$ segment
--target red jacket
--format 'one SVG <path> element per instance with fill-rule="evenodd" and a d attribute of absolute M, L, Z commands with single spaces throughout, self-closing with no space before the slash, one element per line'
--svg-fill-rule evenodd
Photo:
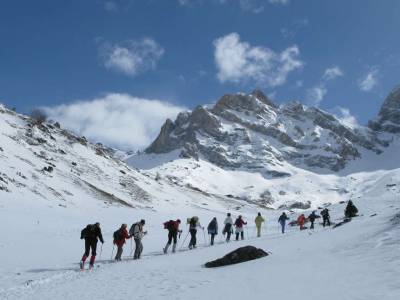
<path fill-rule="evenodd" d="M 239 218 L 235 221 L 235 226 L 239 228 L 241 228 L 244 226 L 242 225 L 247 225 L 247 222 L 244 222 L 243 219 Z"/>
<path fill-rule="evenodd" d="M 125 240 L 130 238 L 130 236 L 126 228 L 124 228 L 121 232 L 121 238 L 117 240 L 114 241 L 115 244 L 120 247 L 121 246 L 125 244 Z"/>
<path fill-rule="evenodd" d="M 300 215 L 297 220 L 298 224 L 300 225 L 304 225 L 305 221 L 305 216 L 301 215 Z"/>

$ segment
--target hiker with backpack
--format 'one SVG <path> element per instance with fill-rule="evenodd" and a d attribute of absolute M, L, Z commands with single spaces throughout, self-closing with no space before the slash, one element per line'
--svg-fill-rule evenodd
<path fill-rule="evenodd" d="M 94 262 L 95 262 L 98 239 L 100 240 L 103 245 L 104 241 L 101 230 L 100 225 L 100 223 L 96 222 L 98 223 L 87 225 L 81 232 L 81 239 L 85 239 L 85 251 L 83 255 L 80 264 L 81 271 L 82 270 L 84 269 L 84 265 L 86 260 L 89 255 L 90 249 L 91 251 L 91 256 L 90 260 L 89 267 L 91 270 L 94 266 Z"/>
<path fill-rule="evenodd" d="M 297 222 L 300 227 L 300 230 L 304 230 L 305 229 L 304 225 L 306 221 L 305 215 L 303 214 L 302 214 L 298 217 Z"/>
<path fill-rule="evenodd" d="M 207 227 L 208 233 L 211 237 L 210 242 L 211 246 L 214 245 L 214 241 L 215 235 L 219 234 L 218 233 L 218 224 L 217 219 L 218 218 L 214 217 Z"/>
<path fill-rule="evenodd" d="M 240 240 L 239 239 L 239 235 L 241 236 L 241 240 L 244 240 L 244 234 L 243 225 L 247 225 L 247 222 L 243 221 L 241 214 L 236 220 L 234 224 L 236 228 L 235 232 L 236 234 L 236 241 Z"/>
<path fill-rule="evenodd" d="M 197 228 L 202 228 L 204 231 L 204 229 L 201 225 L 197 216 L 195 216 L 189 219 L 188 220 L 189 227 L 189 231 L 191 238 L 189 244 L 189 249 L 195 249 L 196 247 L 197 241 L 196 237 L 197 233 Z"/>
<path fill-rule="evenodd" d="M 326 208 L 321 211 L 321 215 L 323 219 L 323 227 L 327 226 L 325 225 L 329 226 L 331 225 L 330 221 L 330 217 L 329 210 Z"/>
<path fill-rule="evenodd" d="M 261 235 L 261 227 L 263 222 L 265 222 L 265 220 L 261 215 L 261 213 L 258 213 L 257 218 L 256 216 L 255 221 L 257 232 L 257 237 L 260 237 Z"/>
<path fill-rule="evenodd" d="M 226 241 L 227 242 L 231 241 L 230 240 L 231 235 L 233 232 L 233 220 L 230 213 L 227 213 L 227 216 L 225 220 L 224 221 L 224 226 L 223 235 L 227 234 Z"/>
<path fill-rule="evenodd" d="M 178 232 L 180 233 L 183 231 L 179 229 L 179 225 L 181 224 L 181 220 L 179 219 L 178 219 L 175 221 L 171 220 L 164 223 L 164 229 L 167 229 L 168 231 L 168 241 L 166 245 L 163 250 L 164 254 L 167 254 L 169 246 L 170 246 L 172 242 L 173 240 L 172 252 L 174 253 L 176 252 L 177 238 Z"/>
<path fill-rule="evenodd" d="M 285 231 L 286 221 L 289 220 L 289 219 L 284 211 L 279 218 L 278 221 L 278 222 L 281 226 L 282 235 L 283 233 L 284 235 Z"/>
<path fill-rule="evenodd" d="M 316 211 L 313 211 L 308 217 L 309 220 L 311 224 L 310 227 L 310 229 L 314 229 L 314 223 L 316 219 L 320 217 L 321 216 L 316 215 Z"/>
<path fill-rule="evenodd" d="M 349 200 L 344 213 L 346 218 L 351 218 L 356 216 L 358 212 L 358 211 L 357 207 L 353 204 L 352 200 Z"/>
<path fill-rule="evenodd" d="M 114 232 L 113 236 L 114 240 L 113 242 L 117 247 L 117 252 L 115 258 L 116 261 L 121 261 L 121 259 L 123 251 L 123 246 L 125 243 L 126 239 L 130 239 L 131 237 L 128 232 L 127 229 L 127 224 L 122 224 L 120 228 L 116 231 Z"/>
<path fill-rule="evenodd" d="M 143 237 L 147 234 L 147 231 L 143 231 L 143 226 L 145 225 L 145 221 L 143 218 L 141 221 L 136 223 L 132 225 L 129 231 L 129 234 L 134 237 L 135 245 L 135 250 L 133 258 L 134 260 L 139 259 L 141 258 L 141 254 L 143 250 L 143 246 L 142 241 Z"/>

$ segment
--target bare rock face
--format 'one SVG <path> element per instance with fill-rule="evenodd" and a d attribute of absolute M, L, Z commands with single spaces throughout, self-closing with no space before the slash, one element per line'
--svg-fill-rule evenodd
<path fill-rule="evenodd" d="M 400 133 L 400 85 L 395 88 L 390 93 L 385 100 L 381 108 L 377 119 L 368 123 L 369 127 L 376 131 L 380 131 L 392 133 Z"/>
<path fill-rule="evenodd" d="M 362 150 L 368 150 L 380 154 L 387 144 L 376 137 L 376 132 L 368 128 L 360 127 L 350 127 L 332 115 L 317 108 L 308 107 L 298 102 L 293 102 L 285 105 L 277 106 L 260 91 L 257 90 L 248 95 L 242 94 L 228 94 L 221 97 L 213 107 L 198 106 L 194 111 L 181 113 L 174 122 L 168 119 L 161 129 L 159 136 L 145 152 L 150 153 L 166 153 L 177 149 L 181 149 L 181 157 L 198 159 L 202 158 L 223 168 L 234 169 L 242 169 L 260 173 L 267 178 L 271 178 L 292 175 L 280 167 L 286 161 L 303 168 L 315 169 L 316 168 L 329 170 L 336 172 L 344 168 L 348 162 L 360 158 Z M 398 109 L 400 100 L 399 93 L 394 92 L 385 103 L 381 113 L 383 120 L 391 120 L 392 127 L 399 116 L 392 109 Z"/>
<path fill-rule="evenodd" d="M 261 249 L 251 246 L 244 246 L 246 247 L 241 247 L 219 259 L 206 263 L 204 267 L 210 268 L 214 268 L 219 267 L 236 264 L 245 262 L 261 258 L 268 256 L 268 253 Z"/>

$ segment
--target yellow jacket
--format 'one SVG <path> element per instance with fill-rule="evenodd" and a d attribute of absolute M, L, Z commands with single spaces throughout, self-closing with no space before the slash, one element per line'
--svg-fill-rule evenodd
<path fill-rule="evenodd" d="M 265 220 L 262 216 L 257 216 L 255 219 L 255 223 L 257 227 L 261 227 L 262 223 L 266 221 Z"/>

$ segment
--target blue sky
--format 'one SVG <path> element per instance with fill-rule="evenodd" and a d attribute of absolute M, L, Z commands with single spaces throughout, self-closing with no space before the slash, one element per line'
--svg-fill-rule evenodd
<path fill-rule="evenodd" d="M 348 116 L 354 115 L 362 125 L 375 116 L 384 98 L 393 87 L 400 82 L 400 1 L 394 0 L 325 0 L 100 0 L 40 1 L 2 0 L 0 4 L 0 101 L 22 112 L 29 112 L 34 106 L 47 106 L 52 117 L 61 119 L 66 126 L 90 137 L 123 148 L 142 148 L 153 138 L 164 119 L 174 115 L 183 108 L 192 108 L 199 104 L 212 103 L 225 93 L 246 92 L 259 88 L 279 103 L 297 100 Z M 114 132 L 121 126 L 129 127 L 119 137 Z M 95 128 L 99 123 L 108 125 L 97 132 Z M 99 112 L 96 117 L 88 113 Z M 139 138 L 130 138 L 131 133 Z M 154 103 L 147 99 L 158 99 Z"/>

